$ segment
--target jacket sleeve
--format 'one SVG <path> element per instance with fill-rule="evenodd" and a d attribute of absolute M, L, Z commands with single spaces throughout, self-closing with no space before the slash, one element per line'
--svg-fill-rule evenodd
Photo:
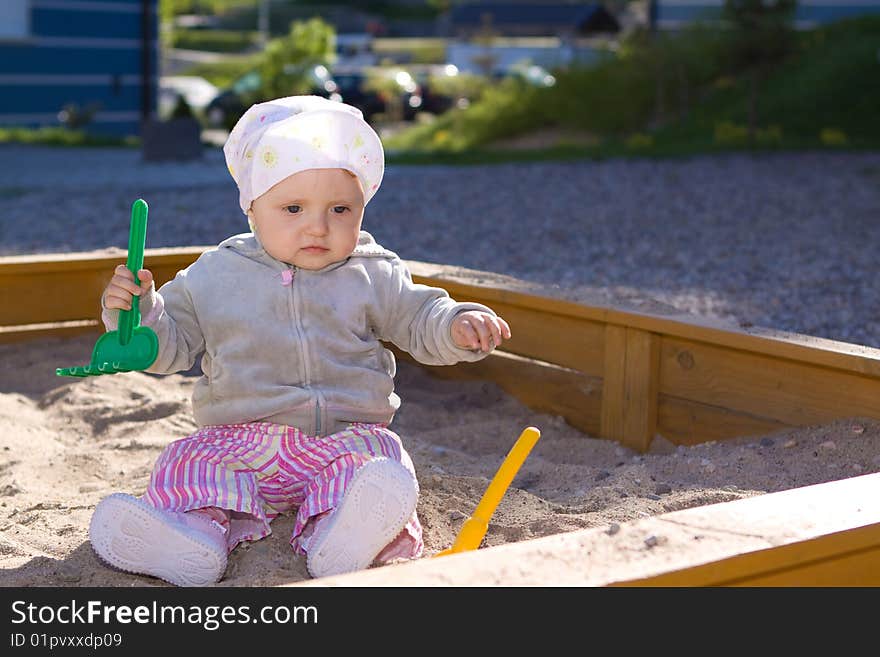
<path fill-rule="evenodd" d="M 451 365 L 462 361 L 473 362 L 483 359 L 489 352 L 460 348 L 452 341 L 451 324 L 457 314 L 470 310 L 479 310 L 495 316 L 491 309 L 481 304 L 466 302 L 455 302 L 443 288 L 413 283 L 409 270 L 399 258 L 394 258 L 390 263 L 390 270 L 376 282 L 378 309 L 375 319 L 376 336 L 381 340 L 389 341 L 410 354 L 419 362 L 428 365 Z"/>
<path fill-rule="evenodd" d="M 146 371 L 159 374 L 167 374 L 190 369 L 199 355 L 204 351 L 205 342 L 186 283 L 187 270 L 182 270 L 170 281 L 140 299 L 141 325 L 151 327 L 157 335 L 159 343 L 159 351 L 156 360 Z M 102 319 L 107 330 L 117 330 L 119 310 L 103 308 Z"/>

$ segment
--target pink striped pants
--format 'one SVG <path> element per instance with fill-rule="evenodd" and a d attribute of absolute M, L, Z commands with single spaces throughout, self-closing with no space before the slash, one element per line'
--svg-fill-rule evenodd
<path fill-rule="evenodd" d="M 384 456 L 398 461 L 416 476 L 411 459 L 402 446 L 399 436 L 382 424 L 355 423 L 342 431 L 323 437 L 307 435 L 297 428 L 264 422 L 246 424 L 206 426 L 192 435 L 168 444 L 155 464 L 143 499 L 154 507 L 180 512 L 213 507 L 226 510 L 229 518 L 227 544 L 230 551 L 240 542 L 257 540 L 271 534 L 270 522 L 280 514 L 298 508 L 290 544 L 300 555 L 308 550 L 308 540 L 321 516 L 337 507 L 358 467 L 370 460 Z M 423 548 L 421 525 L 414 510 L 404 529 L 377 557 L 377 561 L 386 562 L 396 558 L 414 558 L 421 555 Z"/>

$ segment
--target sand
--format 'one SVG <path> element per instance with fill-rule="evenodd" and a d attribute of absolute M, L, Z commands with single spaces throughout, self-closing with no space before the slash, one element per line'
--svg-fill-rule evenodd
<path fill-rule="evenodd" d="M 506 454 L 524 426 L 537 426 L 543 434 L 494 514 L 482 548 L 591 527 L 607 526 L 672 511 L 880 471 L 880 422 L 855 417 L 831 424 L 690 447 L 676 447 L 658 436 L 643 456 L 614 442 L 592 438 L 566 424 L 561 418 L 533 412 L 490 382 L 463 382 L 438 379 L 416 366 L 400 362 L 396 385 L 404 403 L 392 425 L 415 461 L 421 491 L 418 509 L 424 528 L 426 556 L 448 547 L 479 499 Z M 99 563 L 88 542 L 87 523 L 98 500 L 116 491 L 139 495 L 145 489 L 152 463 L 165 444 L 194 430 L 189 399 L 196 372 L 161 377 L 137 372 L 77 379 L 55 377 L 53 368 L 87 361 L 95 336 L 65 339 L 43 339 L 0 347 L 0 586 L 171 586 L 157 579 L 117 571 Z M 303 558 L 293 554 L 288 545 L 293 516 L 281 516 L 274 523 L 271 537 L 236 548 L 220 586 L 268 586 L 308 580 Z"/>

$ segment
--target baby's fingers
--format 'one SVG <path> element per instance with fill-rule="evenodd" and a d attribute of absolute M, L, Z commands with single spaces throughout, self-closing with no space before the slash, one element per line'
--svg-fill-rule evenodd
<path fill-rule="evenodd" d="M 139 270 L 138 277 L 141 282 L 140 286 L 136 284 L 132 273 L 123 263 L 115 268 L 114 273 L 104 293 L 103 305 L 107 308 L 125 310 L 131 310 L 132 296 L 139 296 L 144 292 L 148 291 L 153 283 L 152 273 L 145 269 Z"/>
<path fill-rule="evenodd" d="M 496 317 L 496 323 L 499 327 L 501 335 L 504 339 L 510 339 L 512 334 L 510 328 L 508 324 L 505 320 L 500 317 Z"/>
<path fill-rule="evenodd" d="M 103 302 L 104 307 L 110 309 L 131 310 L 131 305 L 132 295 L 128 292 L 117 287 L 109 286 L 105 292 Z"/>
<path fill-rule="evenodd" d="M 479 345 L 482 351 L 491 351 L 501 340 L 500 335 L 500 331 L 494 324 L 489 316 L 482 315 L 473 323 L 479 339 Z"/>
<path fill-rule="evenodd" d="M 145 269 L 140 269 L 138 272 L 138 278 L 141 284 L 141 290 L 145 292 L 148 291 L 153 283 L 153 275 L 149 270 Z"/>
<path fill-rule="evenodd" d="M 149 270 L 143 269 L 139 270 L 138 277 L 141 283 L 140 287 L 135 281 L 134 277 L 130 270 L 124 265 L 119 265 L 116 269 L 113 277 L 110 282 L 110 286 L 115 287 L 128 292 L 133 295 L 139 295 L 149 289 L 153 282 L 153 278 L 152 274 Z"/>
<path fill-rule="evenodd" d="M 456 344 L 460 347 L 473 349 L 479 346 L 479 334 L 468 319 L 460 319 L 453 324 L 453 338 Z"/>
<path fill-rule="evenodd" d="M 509 327 L 505 321 L 499 317 L 489 317 L 485 319 L 491 335 L 491 340 L 490 347 L 493 348 L 500 346 L 504 339 L 509 339 L 511 335 Z"/>
<path fill-rule="evenodd" d="M 504 339 L 509 339 L 511 335 L 510 329 L 506 321 L 498 317 L 484 313 L 473 312 L 468 314 L 454 325 L 456 341 L 460 346 L 473 349 L 479 349 L 488 353 L 501 344 Z"/>

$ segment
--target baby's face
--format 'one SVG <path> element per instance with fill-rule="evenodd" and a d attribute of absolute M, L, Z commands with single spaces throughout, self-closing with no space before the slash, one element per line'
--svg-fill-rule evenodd
<path fill-rule="evenodd" d="M 304 269 L 317 270 L 348 257 L 356 247 L 364 211 L 364 195 L 359 179 L 348 171 L 341 169 L 309 169 L 287 177 L 252 202 L 250 215 L 258 235 L 266 251 L 275 258 Z"/>

